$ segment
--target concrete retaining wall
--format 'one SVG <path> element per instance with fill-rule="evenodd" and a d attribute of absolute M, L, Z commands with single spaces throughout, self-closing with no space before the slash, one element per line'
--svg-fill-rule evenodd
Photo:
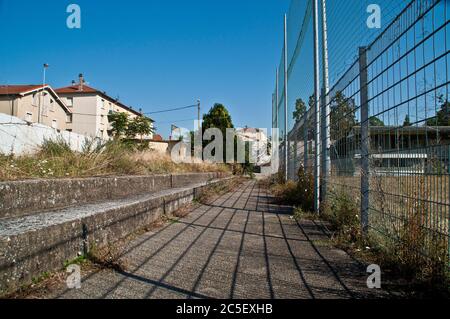
<path fill-rule="evenodd" d="M 124 202 L 119 201 L 111 203 L 109 209 L 100 208 L 95 212 L 96 204 L 92 204 L 87 210 L 94 210 L 94 212 L 78 218 L 75 212 L 50 212 L 56 220 L 61 213 L 74 216 L 65 221 L 47 225 L 41 222 L 35 229 L 22 231 L 10 230 L 3 230 L 3 236 L 0 232 L 0 292 L 13 291 L 22 285 L 31 283 L 32 279 L 44 273 L 62 269 L 64 262 L 72 260 L 92 246 L 101 247 L 111 244 L 123 238 L 152 223 L 165 214 L 170 214 L 193 200 L 195 196 L 200 196 L 208 184 L 224 183 L 229 179 L 221 179 L 177 189 L 168 190 L 151 195 L 145 195 L 140 199 Z M 182 183 L 183 178 L 178 176 L 177 182 Z M 52 219 L 46 216 L 46 222 Z M 24 218 L 34 218 L 34 215 Z"/>
<path fill-rule="evenodd" d="M 86 136 L 66 131 L 60 131 L 44 125 L 35 123 L 28 125 L 28 123 L 16 117 L 0 113 L 0 123 L 2 123 L 0 133 L 0 153 L 10 155 L 15 155 L 17 156 L 36 153 L 45 140 L 57 140 L 61 139 L 67 142 L 70 147 L 73 151 L 81 152 L 86 141 L 89 138 Z"/>
<path fill-rule="evenodd" d="M 30 180 L 32 181 L 7 182 L 0 183 L 0 218 L 7 218 L 24 216 L 45 210 L 83 204 L 100 201 L 122 198 L 129 196 L 155 192 L 175 187 L 183 187 L 190 184 L 204 182 L 226 176 L 228 174 L 220 173 L 196 173 L 193 174 L 155 175 L 151 176 L 91 178 L 81 179 Z"/>

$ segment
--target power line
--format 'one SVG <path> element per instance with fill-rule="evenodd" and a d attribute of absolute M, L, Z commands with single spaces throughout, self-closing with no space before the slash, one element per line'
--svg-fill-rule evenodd
<path fill-rule="evenodd" d="M 194 108 L 198 107 L 198 104 L 194 105 L 191 105 L 183 107 L 174 108 L 163 110 L 152 112 L 143 113 L 143 114 L 148 115 L 164 113 L 166 113 L 181 110 L 192 108 Z"/>
<path fill-rule="evenodd" d="M 163 122 L 155 121 L 156 124 L 170 124 L 177 123 L 188 122 L 197 120 L 197 118 L 195 118 L 191 119 L 180 120 L 172 121 L 165 121 Z"/>

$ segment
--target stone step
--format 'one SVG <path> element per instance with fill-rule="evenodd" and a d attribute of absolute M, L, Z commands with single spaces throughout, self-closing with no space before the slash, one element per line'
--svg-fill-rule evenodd
<path fill-rule="evenodd" d="M 99 177 L 75 179 L 33 180 L 0 183 L 0 219 L 23 216 L 39 213 L 45 210 L 92 203 L 102 201 L 119 199 L 141 194 L 146 194 L 172 188 L 183 187 L 195 183 L 200 183 L 229 176 L 225 173 L 216 173 L 188 173 L 165 175 L 135 176 L 109 177 Z"/>
<path fill-rule="evenodd" d="M 151 224 L 165 214 L 169 215 L 181 207 L 191 202 L 209 185 L 223 183 L 231 178 L 227 178 L 192 184 L 188 186 L 164 190 L 154 193 L 138 195 L 125 198 L 75 206 L 36 213 L 31 215 L 0 219 L 0 291 L 12 291 L 21 285 L 31 283 L 32 279 L 45 272 L 49 272 L 61 269 L 66 261 L 72 260 L 92 247 L 105 247 Z"/>

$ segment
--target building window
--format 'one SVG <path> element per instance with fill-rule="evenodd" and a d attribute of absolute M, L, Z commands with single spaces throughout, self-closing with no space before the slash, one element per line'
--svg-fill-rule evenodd
<path fill-rule="evenodd" d="M 103 98 L 101 101 L 101 108 L 104 109 L 105 109 L 105 101 Z"/>
<path fill-rule="evenodd" d="M 38 106 L 39 104 L 39 97 L 37 93 L 34 93 L 32 97 L 33 101 L 32 102 L 33 106 Z"/>
<path fill-rule="evenodd" d="M 73 107 L 73 99 L 72 97 L 68 97 L 66 100 L 66 103 L 68 107 Z"/>
<path fill-rule="evenodd" d="M 55 120 L 52 120 L 52 128 L 54 129 L 58 129 L 58 127 L 57 120 L 53 119 Z"/>
<path fill-rule="evenodd" d="M 66 122 L 68 123 L 72 123 L 72 114 L 67 114 L 66 117 Z"/>
<path fill-rule="evenodd" d="M 54 100 L 52 99 L 50 99 L 50 111 L 54 112 L 55 110 L 54 104 Z"/>
<path fill-rule="evenodd" d="M 26 121 L 31 123 L 33 118 L 33 114 L 31 112 L 27 112 L 25 117 L 25 121 Z"/>

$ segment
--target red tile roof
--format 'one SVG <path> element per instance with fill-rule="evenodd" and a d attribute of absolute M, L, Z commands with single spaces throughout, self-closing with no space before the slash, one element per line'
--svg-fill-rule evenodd
<path fill-rule="evenodd" d="M 54 90 L 59 94 L 77 94 L 96 93 L 103 94 L 103 92 L 93 88 L 86 85 L 83 85 L 83 88 L 80 92 L 79 87 L 79 85 L 75 85 L 71 86 L 57 89 Z"/>
<path fill-rule="evenodd" d="M 26 95 L 26 93 L 30 93 L 34 91 L 40 90 L 43 88 L 50 92 L 55 98 L 61 106 L 66 112 L 67 113 L 72 113 L 67 107 L 64 103 L 50 86 L 46 84 L 44 85 L 40 84 L 42 85 L 0 85 L 0 96 L 9 96 Z"/>
<path fill-rule="evenodd" d="M 39 89 L 43 87 L 42 83 L 41 85 L 0 85 L 0 95 L 14 95 L 21 94 L 33 91 Z"/>
<path fill-rule="evenodd" d="M 97 94 L 108 100 L 115 103 L 121 107 L 139 116 L 143 115 L 142 114 L 128 106 L 127 106 L 120 102 L 116 99 L 112 98 L 106 94 L 106 93 L 91 87 L 84 84 L 82 90 L 79 89 L 79 84 L 75 85 L 57 89 L 54 91 L 58 94 L 64 95 L 83 94 Z"/>

